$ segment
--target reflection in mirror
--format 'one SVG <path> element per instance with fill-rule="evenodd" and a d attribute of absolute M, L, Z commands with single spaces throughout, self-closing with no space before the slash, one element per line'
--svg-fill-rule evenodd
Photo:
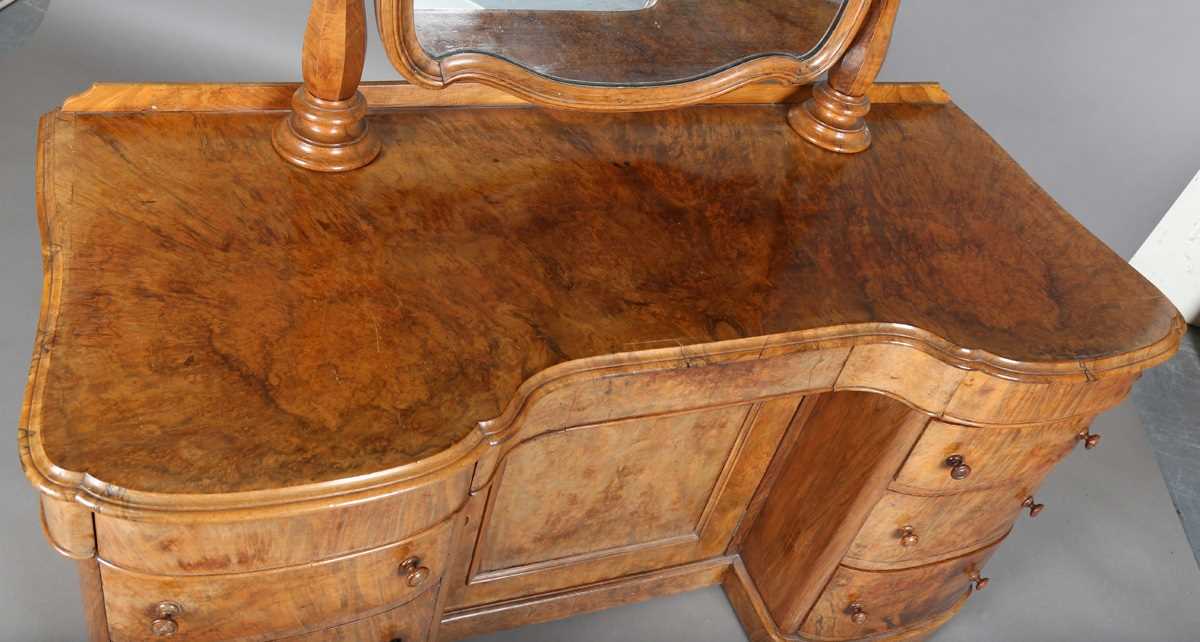
<path fill-rule="evenodd" d="M 628 11 L 644 9 L 654 4 L 656 0 L 415 0 L 414 5 L 416 11 L 451 10 L 528 10 L 551 11 Z"/>
<path fill-rule="evenodd" d="M 841 15 L 846 0 L 416 0 L 413 23 L 419 43 L 430 56 L 439 60 L 458 53 L 480 53 L 499 57 L 543 75 L 572 83 L 623 86 L 670 83 L 696 79 L 759 56 L 781 54 L 803 58 L 818 50 Z"/>

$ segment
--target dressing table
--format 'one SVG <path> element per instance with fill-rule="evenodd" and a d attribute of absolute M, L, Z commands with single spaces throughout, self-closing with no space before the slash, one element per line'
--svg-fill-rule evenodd
<path fill-rule="evenodd" d="M 1101 445 L 1090 420 L 1121 401 L 1140 372 L 1171 357 L 1186 326 L 1154 287 L 1063 210 L 935 84 L 878 84 L 898 0 L 662 0 L 585 10 L 416 11 L 411 0 L 377 0 L 378 31 L 405 83 L 361 83 L 366 27 L 361 0 L 314 0 L 305 37 L 302 85 L 96 85 L 41 120 L 38 205 L 45 276 L 41 314 L 19 432 L 20 461 L 41 499 L 41 522 L 51 546 L 78 564 L 91 640 L 442 642 L 720 584 L 752 641 L 917 640 L 934 633 L 980 589 L 1013 590 L 987 562 L 1018 519 L 1055 519 L 1036 489 L 1057 462 Z"/>

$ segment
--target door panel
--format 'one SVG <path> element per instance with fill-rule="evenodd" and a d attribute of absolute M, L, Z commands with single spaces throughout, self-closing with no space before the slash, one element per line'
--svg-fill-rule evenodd
<path fill-rule="evenodd" d="M 536 594 L 721 555 L 800 401 L 799 395 L 774 400 L 584 426 L 541 435 L 511 449 L 490 485 L 464 597 L 456 606 L 476 605 L 514 596 Z"/>

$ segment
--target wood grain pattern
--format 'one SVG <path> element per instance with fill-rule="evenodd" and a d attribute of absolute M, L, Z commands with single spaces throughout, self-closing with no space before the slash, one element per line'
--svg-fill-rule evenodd
<path fill-rule="evenodd" d="M 690 564 L 620 578 L 561 591 L 526 597 L 448 613 L 443 621 L 439 640 L 447 642 L 523 625 L 559 619 L 602 609 L 644 601 L 651 598 L 699 589 L 719 582 L 730 564 L 730 558 L 719 557 Z"/>
<path fill-rule="evenodd" d="M 436 586 L 445 568 L 453 526 L 452 519 L 413 539 L 366 552 L 307 565 L 252 573 L 200 576 L 152 576 L 122 569 L 100 560 L 110 630 L 114 642 L 146 639 L 157 603 L 167 600 L 181 605 L 182 613 L 177 617 L 178 631 L 171 639 L 191 641 L 212 640 L 264 640 L 305 633 L 357 620 L 386 610 Z M 410 581 L 400 564 L 414 555 L 430 572 L 418 585 Z"/>
<path fill-rule="evenodd" d="M 836 390 L 861 390 L 887 393 L 894 388 L 897 381 L 909 381 L 903 396 L 905 400 L 919 408 L 930 409 L 944 408 L 959 386 L 966 374 L 965 370 L 945 368 L 945 363 L 934 356 L 920 353 L 912 354 L 906 346 L 894 343 L 880 343 L 869 345 L 859 345 L 852 350 L 835 384 Z"/>
<path fill-rule="evenodd" d="M 865 96 L 869 88 L 874 82 L 883 64 L 890 45 L 895 20 L 899 10 L 900 0 L 873 0 L 871 7 L 871 11 L 861 28 L 855 36 L 854 42 L 846 52 L 830 70 L 828 81 L 830 87 L 844 94 L 852 96 Z"/>
<path fill-rule="evenodd" d="M 864 23 L 856 35 L 852 45 L 830 70 L 828 79 L 815 85 L 812 99 L 789 110 L 788 119 L 794 130 L 807 140 L 824 149 L 844 153 L 858 153 L 869 147 L 872 139 L 871 132 L 864 119 L 872 106 L 866 94 L 881 68 L 888 50 L 900 0 L 874 0 Z"/>
<path fill-rule="evenodd" d="M 963 557 L 909 570 L 885 572 L 867 572 L 844 567 L 839 568 L 799 629 L 800 636 L 814 640 L 860 639 L 864 637 L 920 624 L 954 607 L 971 591 L 970 572 L 980 570 L 995 550 L 994 546 Z M 868 616 L 865 623 L 859 624 L 851 620 L 848 605 L 861 602 Z"/>
<path fill-rule="evenodd" d="M 42 212 L 49 288 L 24 420 L 26 467 L 40 486 L 87 486 L 81 470 L 106 483 L 88 491 L 92 503 L 152 501 L 133 491 L 226 493 L 315 483 L 396 469 L 449 448 L 510 403 L 523 380 L 546 368 L 632 349 L 799 332 L 815 340 L 876 343 L 884 335 L 973 368 L 992 366 L 1014 376 L 1082 378 L 1078 358 L 1103 377 L 1106 357 L 1136 369 L 1122 355 L 1159 344 L 1164 358 L 1182 327 L 1168 301 L 1062 211 L 955 107 L 937 105 L 887 105 L 873 152 L 850 160 L 821 154 L 781 135 L 778 107 L 718 107 L 653 114 L 600 116 L 513 109 L 396 112 L 373 121 L 409 147 L 351 178 L 307 176 L 274 163 L 262 135 L 273 116 L 248 114 L 60 115 L 46 120 Z M 1088 287 L 1058 289 L 1059 275 L 1091 274 Z M 454 166 L 461 189 L 442 191 L 436 177 Z M 987 176 L 995 189 L 978 191 L 967 176 Z M 496 191 L 500 166 L 513 187 Z M 252 213 L 226 207 L 229 202 L 254 203 Z M 425 287 L 430 274 L 441 280 L 437 292 Z M 80 180 L 103 169 L 106 182 Z M 113 343 L 109 336 L 139 336 L 137 341 Z M 513 136 L 484 136 L 498 126 Z M 480 164 L 477 158 L 524 160 Z"/>
<path fill-rule="evenodd" d="M 952 493 L 1019 484 L 1040 479 L 1077 444 L 1076 435 L 1090 424 L 1091 416 L 1058 422 L 1018 427 L 967 427 L 936 421 L 930 423 L 893 482 L 892 487 L 906 493 L 923 495 Z M 952 478 L 946 458 L 960 454 L 971 468 L 970 476 L 961 480 Z"/>
<path fill-rule="evenodd" d="M 736 558 L 722 580 L 723 589 L 741 623 L 750 642 L 806 642 L 800 636 L 781 632 L 771 618 L 749 575 L 740 559 Z M 966 594 L 950 608 L 923 621 L 890 630 L 886 633 L 870 636 L 871 642 L 912 642 L 923 640 L 946 623 L 963 607 L 970 595 Z"/>
<path fill-rule="evenodd" d="M 750 424 L 752 406 L 743 405 L 640 421 L 622 422 L 557 432 L 527 441 L 508 455 L 493 495 L 485 535 L 476 554 L 477 569 L 482 573 L 583 554 L 698 536 L 702 519 L 727 462 L 732 462 Z"/>
<path fill-rule="evenodd" d="M 46 503 L 47 534 L 68 555 L 102 560 L 80 569 L 94 639 L 144 639 L 164 599 L 183 608 L 159 629 L 178 626 L 177 639 L 440 639 L 549 619 L 723 580 L 755 640 L 816 636 L 916 639 L 942 624 L 967 598 L 962 563 L 984 559 L 1022 501 L 1092 416 L 1122 399 L 1137 372 L 1170 356 L 1184 327 L 1167 300 L 1065 214 L 940 92 L 923 85 L 870 90 L 897 103 L 877 105 L 874 147 L 853 159 L 826 154 L 788 135 L 782 116 L 798 93 L 780 85 L 756 85 L 704 108 L 640 114 L 583 114 L 524 109 L 479 88 L 442 94 L 394 84 L 367 89 L 383 103 L 411 107 L 369 116 L 372 128 L 396 142 L 378 162 L 353 175 L 315 176 L 277 162 L 267 137 L 286 86 L 190 87 L 169 99 L 170 87 L 99 87 L 43 121 L 38 167 L 46 293 L 18 438 L 22 464 Z M 398 567 L 414 538 L 433 538 L 419 587 L 404 588 Z M 867 629 L 847 629 L 846 598 L 869 594 Z M 911 522 L 920 536 L 919 553 L 895 555 L 896 531 Z M 973 470 L 959 485 L 948 485 L 947 455 L 963 454 Z"/>
<path fill-rule="evenodd" d="M 365 97 L 358 90 L 366 55 L 366 33 L 364 0 L 313 0 L 305 34 L 302 62 L 304 86 L 295 92 L 292 102 L 292 113 L 276 125 L 271 139 L 278 153 L 293 164 L 306 169 L 324 172 L 340 172 L 356 169 L 371 162 L 380 153 L 381 143 L 365 122 L 367 107 Z"/>
<path fill-rule="evenodd" d="M 428 529 L 457 512 L 466 500 L 473 469 L 465 467 L 449 478 L 441 481 L 435 480 L 408 490 L 377 498 L 290 515 L 235 520 L 198 518 L 165 522 L 127 520 L 103 514 L 96 515 L 96 537 L 105 560 L 121 568 L 156 575 L 203 575 L 259 571 L 305 564 L 375 548 L 403 540 Z"/>
<path fill-rule="evenodd" d="M 928 419 L 889 398 L 866 393 L 848 391 L 823 398 L 809 417 L 761 513 L 742 543 L 741 556 L 777 627 L 788 633 L 795 630 L 877 501 L 883 496 L 886 486 Z"/>
<path fill-rule="evenodd" d="M 703 560 L 723 554 L 798 404 L 797 397 L 784 397 L 765 402 L 575 429 L 534 439 L 508 457 L 492 485 L 486 512 L 482 514 L 466 588 L 449 601 L 454 608 L 481 605 Z M 679 390 L 680 398 L 704 398 L 693 391 Z M 522 473 L 522 457 L 535 463 Z M 554 444 L 558 437 L 572 438 Z"/>
<path fill-rule="evenodd" d="M 92 512 L 76 503 L 59 500 L 43 494 L 40 498 L 41 522 L 44 535 L 57 552 L 67 557 L 78 560 L 86 560 L 95 557 L 97 542 Z"/>
<path fill-rule="evenodd" d="M 842 564 L 860 570 L 892 570 L 929 564 L 972 552 L 1002 538 L 1022 512 L 1022 502 L 1036 490 L 1042 478 L 1035 478 L 1004 488 L 937 497 L 925 497 L 889 492 L 877 503 L 846 553 Z M 901 544 L 905 526 L 911 526 L 918 541 L 909 547 Z"/>
<path fill-rule="evenodd" d="M 1034 423 L 1096 414 L 1115 406 L 1128 395 L 1137 376 L 1113 376 L 1099 379 L 1087 362 L 1081 362 L 1080 366 L 1088 375 L 1088 381 L 1079 383 L 1018 381 L 1004 381 L 974 373 L 968 373 L 944 410 L 943 416 L 956 423 L 1009 424 Z"/>
<path fill-rule="evenodd" d="M 60 110 L 65 113 L 169 112 L 174 111 L 201 112 L 245 112 L 289 109 L 293 95 L 301 85 L 297 83 L 252 83 L 230 84 L 180 83 L 142 83 L 134 84 L 101 82 L 66 100 Z M 474 84 L 455 85 L 436 91 L 405 82 L 374 81 L 362 83 L 359 88 L 373 109 L 462 106 L 468 107 L 529 105 L 527 101 L 489 86 Z M 778 82 L 760 82 L 708 99 L 708 104 L 772 104 L 801 102 L 809 97 L 809 88 Z M 947 104 L 951 98 L 939 84 L 928 82 L 891 82 L 872 85 L 867 94 L 873 104 Z"/>
<path fill-rule="evenodd" d="M 745 539 L 761 513 L 772 490 L 790 461 L 790 456 L 798 442 L 804 426 L 825 396 L 821 395 L 812 395 L 802 399 L 795 412 L 767 466 L 756 490 L 741 519 L 737 529 L 726 550 L 726 554 L 735 554 L 740 550 Z"/>
<path fill-rule="evenodd" d="M 281 639 L 281 642 L 393 642 L 397 640 L 404 642 L 425 642 L 435 639 L 431 635 L 432 624 L 436 615 L 436 604 L 439 591 L 435 589 L 426 591 L 411 601 L 374 616 L 339 626 L 306 634 Z"/>
<path fill-rule="evenodd" d="M 302 61 L 302 66 L 305 89 L 312 95 L 326 101 L 341 101 L 349 99 L 357 93 L 365 61 L 366 51 L 366 28 L 363 0 L 313 0 L 306 29 Z"/>
<path fill-rule="evenodd" d="M 98 562 L 94 559 L 86 559 L 75 562 L 80 581 L 80 586 L 84 612 L 84 617 L 88 642 L 109 642 L 108 626 L 103 594 L 103 589 L 99 566 Z"/>

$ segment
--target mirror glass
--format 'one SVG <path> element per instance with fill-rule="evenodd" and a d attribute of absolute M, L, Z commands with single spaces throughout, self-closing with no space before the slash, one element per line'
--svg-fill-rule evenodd
<path fill-rule="evenodd" d="M 699 78 L 756 57 L 783 54 L 802 59 L 818 50 L 842 13 L 846 0 L 415 0 L 414 25 L 419 43 L 430 56 L 438 60 L 458 53 L 480 53 L 499 57 L 548 77 L 578 84 L 621 86 L 676 83 Z"/>

